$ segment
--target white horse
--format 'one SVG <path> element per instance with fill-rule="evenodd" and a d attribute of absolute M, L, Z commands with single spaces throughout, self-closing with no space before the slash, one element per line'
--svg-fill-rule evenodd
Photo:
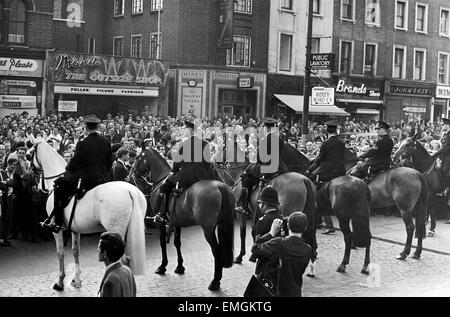
<path fill-rule="evenodd" d="M 123 237 L 126 244 L 125 254 L 130 257 L 130 265 L 134 274 L 141 275 L 145 273 L 145 225 L 144 221 L 147 203 L 145 197 L 137 187 L 125 182 L 110 182 L 98 186 L 87 192 L 83 198 L 78 201 L 71 226 L 72 234 L 72 250 L 75 260 L 76 273 L 70 285 L 79 288 L 81 285 L 79 260 L 80 242 L 80 234 L 84 234 L 108 231 L 119 233 Z M 32 163 L 36 169 L 42 171 L 40 186 L 44 181 L 46 188 L 50 193 L 47 200 L 46 209 L 49 216 L 53 210 L 54 202 L 53 187 L 54 181 L 65 172 L 66 162 L 50 145 L 42 141 L 35 143 Z M 60 268 L 59 278 L 53 288 L 57 290 L 63 290 L 65 274 L 64 255 L 63 235 L 62 230 L 54 235 Z M 74 201 L 73 197 L 69 204 L 64 211 L 64 221 L 68 225 Z"/>

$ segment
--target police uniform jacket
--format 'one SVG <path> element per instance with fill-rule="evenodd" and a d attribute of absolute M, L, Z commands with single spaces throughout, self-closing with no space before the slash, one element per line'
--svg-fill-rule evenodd
<path fill-rule="evenodd" d="M 272 224 L 275 219 L 283 219 L 282 213 L 278 208 L 274 208 L 270 210 L 268 210 L 265 214 L 265 215 L 258 219 L 255 225 L 254 233 L 255 237 L 257 243 L 261 243 L 266 241 L 268 236 L 269 239 L 273 237 L 269 236 L 271 235 L 267 236 L 267 235 L 270 231 Z"/>
<path fill-rule="evenodd" d="M 184 188 L 188 187 L 197 181 L 211 179 L 216 179 L 213 167 L 211 163 L 210 150 L 210 144 L 204 140 L 201 139 L 196 136 L 192 136 L 181 143 L 176 156 L 172 158 L 174 161 L 172 171 L 175 177 L 170 180 L 173 182 L 179 182 L 180 187 Z"/>
<path fill-rule="evenodd" d="M 271 157 L 276 156 L 278 157 L 278 166 L 274 167 L 277 168 L 272 173 L 279 171 L 286 171 L 286 165 L 283 159 L 284 144 L 286 144 L 281 137 L 273 132 L 271 132 L 266 136 L 260 140 L 257 156 L 257 163 L 263 166 L 270 166 L 272 162 L 272 159 Z M 272 149 L 272 138 L 276 138 L 278 140 L 278 144 L 276 148 Z M 260 153 L 267 156 L 271 159 L 267 161 L 267 158 L 260 156 Z M 276 145 L 274 143 L 274 148 Z"/>
<path fill-rule="evenodd" d="M 443 138 L 442 139 L 442 148 L 436 152 L 433 156 L 434 157 L 440 157 L 443 161 L 443 167 L 446 171 L 450 171 L 450 132 L 447 132 Z"/>
<path fill-rule="evenodd" d="M 377 170 L 386 169 L 390 168 L 391 162 L 391 156 L 394 145 L 392 139 L 387 134 L 379 138 L 374 147 L 364 154 L 359 157 L 360 159 L 364 159 L 368 158 L 367 165 Z"/>
<path fill-rule="evenodd" d="M 312 248 L 304 242 L 301 238 L 293 236 L 289 236 L 285 238 L 279 237 L 274 238 L 267 242 L 261 244 L 257 244 L 252 247 L 252 254 L 257 257 L 260 264 L 261 272 L 262 277 L 270 280 L 276 287 L 277 283 L 278 263 L 281 257 L 282 263 L 282 267 L 280 268 L 279 293 L 280 297 L 301 297 L 302 277 L 312 257 Z"/>
<path fill-rule="evenodd" d="M 66 168 L 67 173 L 66 178 L 69 182 L 77 182 L 78 178 L 82 178 L 82 187 L 88 190 L 98 185 L 106 182 L 110 180 L 111 171 L 113 160 L 113 156 L 111 148 L 111 143 L 104 137 L 95 132 L 94 132 L 85 137 L 82 141 L 78 142 L 73 156 Z"/>
<path fill-rule="evenodd" d="M 335 178 L 346 175 L 346 172 L 344 164 L 345 160 L 345 146 L 344 142 L 340 140 L 337 136 L 332 136 L 322 144 L 318 155 L 313 161 L 311 167 L 307 170 L 312 171 L 318 167 L 320 167 L 316 173 L 319 177 L 319 181 L 329 181 Z"/>

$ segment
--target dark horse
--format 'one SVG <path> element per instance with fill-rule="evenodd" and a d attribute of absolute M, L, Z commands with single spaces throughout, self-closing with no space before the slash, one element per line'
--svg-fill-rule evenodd
<path fill-rule="evenodd" d="M 175 273 L 184 274 L 183 259 L 181 252 L 181 228 L 197 225 L 201 225 L 205 237 L 211 248 L 215 262 L 214 278 L 208 288 L 213 291 L 219 290 L 223 268 L 229 268 L 233 265 L 234 233 L 233 211 L 235 204 L 235 199 L 229 187 L 222 182 L 211 180 L 203 180 L 195 183 L 183 192 L 179 198 L 171 197 L 169 203 L 171 211 L 171 223 L 175 230 L 174 243 L 177 250 L 178 264 Z M 160 187 L 170 172 L 171 168 L 164 158 L 156 151 L 152 149 L 147 149 L 137 158 L 132 174 L 138 179 L 150 172 L 151 181 L 155 186 L 149 196 L 149 203 L 154 211 Z M 160 226 L 160 242 L 162 253 L 162 262 L 156 271 L 157 274 L 164 274 L 168 263 L 166 245 L 166 233 L 165 226 Z M 215 232 L 217 227 L 217 239 Z"/>
<path fill-rule="evenodd" d="M 435 210 L 432 208 L 430 203 L 435 195 L 442 190 L 443 186 L 440 181 L 435 160 L 417 139 L 417 134 L 415 136 L 404 140 L 400 145 L 398 149 L 394 154 L 394 160 L 398 159 L 399 157 L 412 158 L 413 167 L 424 175 L 428 188 L 428 202 L 429 206 L 428 210 L 431 221 L 430 228 L 428 232 L 428 236 L 432 236 L 435 234 L 436 224 L 436 217 Z M 450 206 L 450 198 L 447 202 Z"/>
<path fill-rule="evenodd" d="M 314 256 L 312 260 L 315 260 L 317 245 L 315 233 L 316 229 L 315 198 L 315 189 L 313 183 L 306 177 L 296 172 L 291 172 L 280 175 L 269 181 L 268 185 L 273 186 L 278 192 L 280 204 L 280 209 L 285 217 L 296 211 L 302 211 L 307 215 L 309 224 L 307 229 L 303 235 L 304 240 L 312 247 Z M 241 175 L 245 170 L 249 163 L 248 161 L 242 162 L 242 160 L 236 161 L 236 154 L 234 157 L 230 156 L 226 158 L 227 164 L 218 170 L 224 181 L 232 187 L 235 198 L 239 197 L 242 190 Z M 246 252 L 245 247 L 246 233 L 247 217 L 243 215 L 239 214 L 240 220 L 240 227 L 241 249 L 239 254 L 234 261 L 237 263 L 242 263 L 242 259 Z M 262 216 L 259 212 L 257 200 L 259 198 L 260 188 L 259 186 L 250 194 L 249 207 L 253 215 L 252 228 L 258 218 Z M 294 167 L 301 167 L 302 162 L 294 161 L 291 156 L 288 164 L 288 168 L 293 168 L 289 163 L 295 162 Z M 238 148 L 237 151 L 243 151 Z M 252 229 L 252 235 L 254 234 Z"/>

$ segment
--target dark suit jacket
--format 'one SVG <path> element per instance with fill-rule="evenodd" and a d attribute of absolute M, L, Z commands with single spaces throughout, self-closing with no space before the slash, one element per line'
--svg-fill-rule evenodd
<path fill-rule="evenodd" d="M 96 133 L 92 133 L 77 144 L 74 155 L 66 167 L 68 174 L 66 177 L 69 181 L 80 178 L 82 179 L 83 188 L 90 189 L 98 185 L 109 181 L 113 160 L 113 156 L 111 148 L 111 143 L 104 137 Z"/>
<path fill-rule="evenodd" d="M 116 263 L 110 268 L 106 271 L 104 276 L 101 282 L 99 293 L 99 297 L 136 297 L 136 285 L 134 277 L 130 269 L 120 263 Z"/>
<path fill-rule="evenodd" d="M 261 262 L 261 271 L 262 277 L 269 279 L 276 287 L 277 283 L 278 259 L 281 258 L 282 262 L 282 266 L 280 270 L 279 293 L 281 297 L 301 297 L 302 277 L 307 267 L 312 256 L 312 252 L 311 247 L 304 242 L 300 237 L 289 236 L 285 238 L 278 237 L 274 238 L 269 241 L 262 244 L 257 244 L 252 247 L 252 254 L 258 258 L 258 262 Z"/>
<path fill-rule="evenodd" d="M 379 138 L 374 147 L 364 154 L 358 158 L 363 159 L 368 158 L 367 165 L 372 167 L 372 168 L 377 170 L 386 169 L 390 168 L 391 162 L 391 158 L 392 150 L 394 145 L 392 140 L 389 135 L 384 135 L 383 137 Z"/>
<path fill-rule="evenodd" d="M 443 138 L 442 139 L 442 148 L 436 152 L 433 156 L 434 157 L 440 157 L 443 161 L 443 167 L 445 171 L 449 171 L 450 169 L 450 132 L 447 132 Z"/>
<path fill-rule="evenodd" d="M 318 166 L 319 168 L 317 172 L 316 170 L 316 174 L 319 175 L 319 180 L 327 182 L 337 177 L 344 176 L 346 172 L 344 164 L 345 160 L 344 158 L 345 154 L 345 143 L 340 140 L 337 136 L 333 136 L 323 143 L 321 147 L 318 155 L 313 161 L 311 166 L 308 170 L 311 172 L 314 171 Z"/>
<path fill-rule="evenodd" d="M 112 169 L 112 180 L 115 181 L 125 181 L 125 178 L 129 175 L 128 170 L 124 164 L 118 160 L 117 160 Z"/>

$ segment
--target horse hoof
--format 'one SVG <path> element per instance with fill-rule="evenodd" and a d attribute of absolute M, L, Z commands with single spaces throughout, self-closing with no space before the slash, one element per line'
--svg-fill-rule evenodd
<path fill-rule="evenodd" d="M 174 273 L 179 274 L 184 274 L 185 270 L 186 269 L 182 266 L 177 266 L 177 267 L 174 272 Z"/>
<path fill-rule="evenodd" d="M 162 266 L 160 266 L 155 272 L 155 273 L 160 275 L 164 275 L 166 271 L 166 268 Z"/>
<path fill-rule="evenodd" d="M 346 269 L 345 267 L 341 266 L 339 266 L 337 270 L 338 273 L 345 273 Z"/>
<path fill-rule="evenodd" d="M 369 275 L 369 271 L 365 268 L 364 267 L 361 271 L 361 273 L 365 275 Z"/>
<path fill-rule="evenodd" d="M 59 286 L 56 282 L 53 287 L 54 290 L 58 291 L 62 291 L 64 290 L 64 286 Z"/>
<path fill-rule="evenodd" d="M 435 234 L 435 232 L 430 230 L 430 232 L 429 230 L 427 236 L 429 237 L 433 237 Z"/>
<path fill-rule="evenodd" d="M 407 256 L 403 254 L 401 254 L 397 256 L 396 259 L 399 260 L 404 260 L 402 261 L 406 260 Z"/>
<path fill-rule="evenodd" d="M 220 282 L 212 281 L 209 286 L 208 289 L 211 291 L 218 291 L 220 288 Z"/>
<path fill-rule="evenodd" d="M 71 286 L 77 288 L 81 288 L 81 281 L 77 282 L 74 280 L 71 281 Z"/>
<path fill-rule="evenodd" d="M 233 262 L 236 264 L 242 264 L 242 257 L 239 257 L 235 258 Z"/>
<path fill-rule="evenodd" d="M 414 254 L 411 258 L 413 259 L 420 260 L 420 258 L 421 256 L 417 254 Z"/>

